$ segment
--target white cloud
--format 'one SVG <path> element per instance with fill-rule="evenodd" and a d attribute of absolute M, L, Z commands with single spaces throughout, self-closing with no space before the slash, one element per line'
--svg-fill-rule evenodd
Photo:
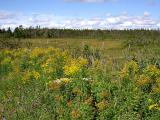
<path fill-rule="evenodd" d="M 144 16 L 150 16 L 150 13 L 146 11 L 144 12 Z"/>
<path fill-rule="evenodd" d="M 46 14 L 34 13 L 30 15 L 28 15 L 16 13 L 8 14 L 11 12 L 5 12 L 7 11 L 3 12 L 5 13 L 1 12 L 0 16 L 0 27 L 3 28 L 11 27 L 14 28 L 17 26 L 22 25 L 25 27 L 34 26 L 40 25 L 41 27 L 58 28 L 65 28 L 84 29 L 125 29 L 129 28 L 134 29 L 138 29 L 142 28 L 153 29 L 160 28 L 160 19 L 158 20 L 151 17 L 150 13 L 146 12 L 144 12 L 144 14 L 140 16 L 136 16 L 130 15 L 126 12 L 119 15 L 113 15 L 110 13 L 109 15 L 94 17 L 86 18 L 68 17 L 62 16 L 58 16 L 51 14 Z"/>

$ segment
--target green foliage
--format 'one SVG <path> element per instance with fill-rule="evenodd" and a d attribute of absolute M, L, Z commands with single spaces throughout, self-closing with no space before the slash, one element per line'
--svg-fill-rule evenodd
<path fill-rule="evenodd" d="M 0 30 L 1 44 L 2 48 L 10 48 L 10 50 L 5 49 L 1 49 L 0 54 L 0 119 L 4 118 L 14 120 L 40 120 L 38 119 L 47 120 L 53 119 L 56 120 L 114 120 L 120 119 L 124 120 L 133 119 L 159 120 L 160 100 L 160 73 L 159 46 L 159 31 L 135 30 L 118 31 L 116 30 L 86 30 L 50 29 L 37 27 L 35 28 L 23 28 L 23 26 L 19 26 L 15 31 L 5 30 Z M 78 39 L 71 41 L 63 39 L 56 39 L 54 42 L 47 39 L 41 39 L 39 44 L 39 39 L 32 39 L 29 41 L 22 40 L 21 42 L 17 39 L 28 38 L 77 38 Z M 58 47 L 63 49 L 48 48 L 49 45 L 54 43 L 56 41 Z M 121 48 L 117 40 L 121 41 L 125 47 Z M 89 41 L 84 41 L 78 38 L 87 38 Z M 40 45 L 44 48 L 34 48 L 34 46 L 38 46 Z M 46 41 L 50 44 L 45 46 Z M 106 39 L 112 39 L 110 41 L 104 40 Z M 98 39 L 93 41 L 93 38 Z M 24 47 L 30 48 L 28 49 L 22 47 Z M 112 40 L 117 39 L 113 42 Z"/>
<path fill-rule="evenodd" d="M 134 33 L 133 36 L 125 41 L 124 44 L 125 42 L 125 46 L 133 46 L 131 47 L 137 46 L 141 46 L 156 45 L 160 45 L 160 36 L 159 31 L 147 31 L 143 30 L 145 31 L 135 31 L 135 35 Z"/>
<path fill-rule="evenodd" d="M 2 77 L 0 80 L 0 117 L 3 117 L 7 119 L 18 120 L 32 119 L 37 120 L 41 119 L 70 120 L 104 120 L 104 119 L 108 120 L 113 119 L 113 120 L 122 119 L 126 120 L 131 119 L 151 119 L 155 120 L 159 118 L 159 112 L 160 108 L 159 104 L 160 100 L 160 87 L 159 83 L 160 73 L 160 69 L 156 66 L 154 61 L 148 62 L 134 60 L 126 62 L 120 70 L 110 69 L 114 66 L 112 61 L 108 62 L 105 67 L 103 60 L 97 57 L 92 54 L 93 52 L 90 47 L 86 45 L 83 50 L 81 56 L 75 58 L 66 51 L 64 51 L 52 48 L 41 49 L 43 48 L 25 49 L 2 50 L 0 54 L 0 73 Z M 87 60 L 89 55 L 93 55 L 93 62 L 90 66 L 87 66 Z"/>
<path fill-rule="evenodd" d="M 9 38 L 11 37 L 18 38 L 72 38 L 91 39 L 97 39 L 100 41 L 107 40 L 105 39 L 118 40 L 132 40 L 128 42 L 125 44 L 129 44 L 129 43 L 141 45 L 152 43 L 158 43 L 160 37 L 159 32 L 159 30 L 119 30 L 99 30 L 101 29 L 96 30 L 92 30 L 86 29 L 82 30 L 76 29 L 60 29 L 50 28 L 52 29 L 46 28 L 40 28 L 40 26 L 25 28 L 21 25 L 20 26 L 15 28 L 13 33 L 9 27 L 8 30 L 2 29 L 0 29 L 0 37 L 4 37 L 5 36 Z"/>

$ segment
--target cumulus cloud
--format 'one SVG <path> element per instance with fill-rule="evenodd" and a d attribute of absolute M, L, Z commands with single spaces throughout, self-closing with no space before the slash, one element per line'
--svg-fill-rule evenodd
<path fill-rule="evenodd" d="M 41 27 L 56 28 L 64 28 L 83 29 L 139 29 L 143 28 L 150 29 L 155 29 L 160 28 L 160 19 L 156 19 L 152 18 L 149 12 L 145 11 L 141 16 L 136 16 L 130 15 L 126 12 L 122 12 L 122 14 L 118 15 L 113 15 L 110 13 L 103 16 L 91 17 L 90 18 L 74 17 L 58 16 L 51 14 L 46 14 L 34 13 L 30 15 L 20 14 L 15 13 L 12 15 L 8 14 L 9 12 L 5 15 L 3 12 L 3 16 L 1 13 L 0 22 L 0 27 L 3 28 L 11 27 L 14 28 L 17 26 L 22 25 L 25 27 L 34 26 L 40 25 Z"/>

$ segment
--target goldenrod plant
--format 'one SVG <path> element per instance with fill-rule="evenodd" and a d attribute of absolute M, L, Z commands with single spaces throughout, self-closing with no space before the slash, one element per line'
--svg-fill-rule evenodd
<path fill-rule="evenodd" d="M 26 48 L 12 49 L 14 50 L 4 49 L 0 51 L 0 118 L 4 118 L 8 120 L 118 120 L 116 119 L 125 120 L 133 119 L 137 120 L 141 119 L 152 120 L 158 120 L 160 117 L 160 69 L 156 64 L 148 63 L 142 65 L 142 61 L 134 60 L 125 60 L 116 61 L 114 58 L 110 57 L 106 60 L 101 56 L 100 58 L 93 55 L 88 51 L 88 53 L 83 55 L 83 53 L 76 56 L 70 53 L 68 49 L 64 50 L 52 47 L 44 48 L 37 47 L 28 49 Z M 92 59 L 90 62 L 90 56 Z M 88 50 L 87 46 L 86 50 Z"/>

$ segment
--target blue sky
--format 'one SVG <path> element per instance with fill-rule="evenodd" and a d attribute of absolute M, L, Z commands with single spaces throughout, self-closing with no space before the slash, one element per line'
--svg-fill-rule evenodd
<path fill-rule="evenodd" d="M 135 28 L 160 28 L 160 13 L 159 15 L 160 7 L 160 0 L 0 0 L 0 27 L 15 27 L 21 24 L 25 27 L 40 25 L 43 27 L 47 27 L 70 28 L 88 28 L 95 29 L 99 28 L 104 29 L 108 29 L 112 28 L 114 29 Z"/>

